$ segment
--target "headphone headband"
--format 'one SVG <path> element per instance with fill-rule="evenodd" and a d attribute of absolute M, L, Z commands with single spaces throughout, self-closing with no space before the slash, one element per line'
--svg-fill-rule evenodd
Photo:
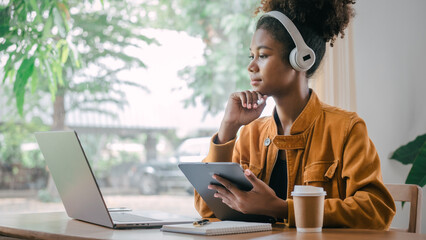
<path fill-rule="evenodd" d="M 311 68 L 315 61 L 315 54 L 313 50 L 306 44 L 302 36 L 297 28 L 291 20 L 284 14 L 278 11 L 271 11 L 264 14 L 261 18 L 268 17 L 272 17 L 278 20 L 285 28 L 288 32 L 290 36 L 295 44 L 296 48 L 291 51 L 290 56 L 290 63 L 295 70 L 300 71 L 306 71 Z"/>

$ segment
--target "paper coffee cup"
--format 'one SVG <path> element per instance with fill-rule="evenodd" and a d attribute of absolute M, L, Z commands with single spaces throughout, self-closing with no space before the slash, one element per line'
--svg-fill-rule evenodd
<path fill-rule="evenodd" d="M 326 193 L 322 187 L 317 187 L 301 185 L 296 185 L 293 192 L 291 194 L 293 197 L 295 216 L 296 227 L 298 232 L 320 232 L 322 231 L 324 211 L 324 201 Z"/>

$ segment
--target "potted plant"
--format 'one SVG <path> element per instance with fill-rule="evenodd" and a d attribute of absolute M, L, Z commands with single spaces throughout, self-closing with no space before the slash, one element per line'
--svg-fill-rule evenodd
<path fill-rule="evenodd" d="M 405 182 L 407 184 L 414 184 L 418 185 L 422 187 L 426 185 L 426 134 L 419 136 L 414 140 L 400 147 L 393 152 L 390 158 L 400 162 L 403 164 L 412 164 L 412 166 Z"/>

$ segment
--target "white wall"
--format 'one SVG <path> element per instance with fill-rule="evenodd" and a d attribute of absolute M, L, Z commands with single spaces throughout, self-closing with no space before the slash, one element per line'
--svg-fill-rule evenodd
<path fill-rule="evenodd" d="M 425 0 L 362 0 L 355 3 L 357 14 L 353 23 L 354 36 L 356 85 L 358 114 L 366 121 L 370 137 L 375 144 L 381 158 L 383 178 L 385 183 L 404 183 L 410 167 L 389 159 L 389 154 L 398 147 L 412 140 L 418 135 L 426 133 L 426 4 Z M 403 212 L 395 217 L 392 226 L 397 227 L 408 227 L 408 205 L 402 211 L 399 206 L 397 211 Z M 423 190 L 422 233 L 426 233 L 426 186 Z"/>

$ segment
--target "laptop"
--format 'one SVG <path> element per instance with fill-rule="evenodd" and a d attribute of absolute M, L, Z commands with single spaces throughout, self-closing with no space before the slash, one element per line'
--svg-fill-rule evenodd
<path fill-rule="evenodd" d="M 67 213 L 69 217 L 79 220 L 111 228 L 139 228 L 160 227 L 167 224 L 191 223 L 196 220 L 192 218 L 185 218 L 180 216 L 162 212 L 150 211 L 121 211 L 117 209 L 109 211 L 106 205 L 103 197 L 82 147 L 79 139 L 75 131 L 49 131 L 47 132 L 36 132 L 35 135 L 42 153 L 46 161 Z"/>

